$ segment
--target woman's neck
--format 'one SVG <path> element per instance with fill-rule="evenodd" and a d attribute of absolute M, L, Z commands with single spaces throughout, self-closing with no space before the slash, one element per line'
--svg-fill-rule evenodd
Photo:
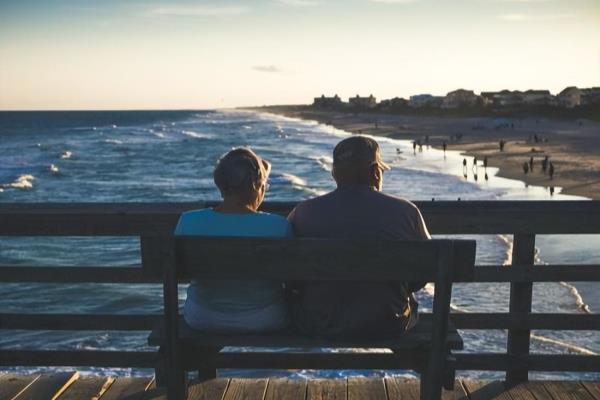
<path fill-rule="evenodd" d="M 221 203 L 214 208 L 215 211 L 223 213 L 239 214 L 242 213 L 256 213 L 257 207 L 238 200 L 239 199 L 233 199 L 225 198 Z"/>

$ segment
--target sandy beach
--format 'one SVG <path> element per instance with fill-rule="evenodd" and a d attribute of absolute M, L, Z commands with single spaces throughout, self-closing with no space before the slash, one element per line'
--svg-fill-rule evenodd
<path fill-rule="evenodd" d="M 489 117 L 467 118 L 393 115 L 369 113 L 357 114 L 311 110 L 305 107 L 261 107 L 255 110 L 317 121 L 353 133 L 375 135 L 421 142 L 424 146 L 428 144 L 441 149 L 445 141 L 449 150 L 458 150 L 467 155 L 477 157 L 481 164 L 486 156 L 488 165 L 499 168 L 498 176 L 520 180 L 531 185 L 547 187 L 562 187 L 562 193 L 600 199 L 600 122 L 587 120 L 566 120 L 530 117 L 526 118 L 493 118 Z M 554 167 L 553 179 L 542 168 L 542 161 L 547 155 Z M 522 165 L 530 162 L 533 156 L 533 169 L 525 173 Z M 505 141 L 504 150 L 500 151 L 499 140 Z"/>

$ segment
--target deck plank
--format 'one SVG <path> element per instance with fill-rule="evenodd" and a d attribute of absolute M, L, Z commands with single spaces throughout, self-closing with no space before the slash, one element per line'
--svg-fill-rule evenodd
<path fill-rule="evenodd" d="M 477 400 L 512 400 L 512 397 L 508 393 L 503 383 L 498 381 L 478 381 L 467 379 L 462 381 L 470 399 Z"/>
<path fill-rule="evenodd" d="M 588 391 L 594 398 L 596 400 L 600 400 L 600 381 L 581 381 L 581 383 Z"/>
<path fill-rule="evenodd" d="M 351 378 L 348 378 L 347 385 L 347 393 L 348 400 L 387 400 L 386 390 L 384 380 L 380 378 L 366 378 L 355 377 Z"/>
<path fill-rule="evenodd" d="M 42 375 L 28 386 L 12 400 L 43 400 L 54 399 L 70 386 L 73 382 L 77 380 L 79 376 L 79 372 L 67 372 L 48 375 Z"/>
<path fill-rule="evenodd" d="M 235 378 L 230 380 L 230 382 L 225 393 L 224 400 L 263 400 L 265 395 L 268 379 L 241 379 Z"/>
<path fill-rule="evenodd" d="M 40 375 L 26 375 L 12 374 L 9 373 L 5 374 L 0 374 L 0 399 L 11 399 L 29 385 L 35 380 L 39 379 Z"/>
<path fill-rule="evenodd" d="M 306 400 L 307 385 L 307 381 L 303 379 L 287 379 L 283 378 L 281 379 L 270 379 L 267 388 L 265 396 L 265 400 L 276 400 L 280 399 L 293 400 Z"/>
<path fill-rule="evenodd" d="M 513 385 L 508 385 L 505 383 L 504 385 L 509 395 L 512 399 L 527 400 L 538 400 L 536 396 L 529 390 L 526 383 L 521 383 Z"/>
<path fill-rule="evenodd" d="M 577 381 L 563 381 L 559 382 L 555 381 L 548 381 L 544 382 L 544 386 L 551 395 L 554 400 L 594 400 L 593 398 L 583 385 L 582 385 Z"/>
<path fill-rule="evenodd" d="M 442 400 L 467 400 L 468 398 L 467 392 L 465 390 L 462 384 L 459 380 L 456 380 L 454 385 L 454 389 L 452 390 L 443 390 L 442 393 Z"/>
<path fill-rule="evenodd" d="M 347 400 L 347 379 L 316 379 L 314 380 L 309 380 L 307 386 L 307 400 Z"/>
<path fill-rule="evenodd" d="M 63 392 L 57 399 L 60 400 L 75 400 L 99 398 L 103 388 L 113 378 L 93 376 L 80 377 Z"/>
<path fill-rule="evenodd" d="M 118 377 L 115 380 L 101 396 L 98 400 L 141 400 L 147 388 L 151 382 L 151 378 Z"/>
<path fill-rule="evenodd" d="M 218 378 L 205 381 L 191 381 L 188 387 L 188 400 L 219 400 L 223 399 L 229 384 L 229 379 Z"/>
<path fill-rule="evenodd" d="M 420 384 L 418 380 L 414 379 L 409 379 L 389 377 L 385 378 L 385 382 L 387 393 L 389 399 L 412 400 L 419 400 L 420 387 L 419 386 Z"/>
<path fill-rule="evenodd" d="M 142 400 L 167 400 L 167 392 L 166 387 L 157 387 L 156 384 L 155 378 L 153 378 L 148 386 L 147 386 L 145 391 L 142 396 Z"/>
<path fill-rule="evenodd" d="M 551 400 L 553 399 L 544 386 L 543 382 L 537 381 L 529 381 L 519 384 L 526 389 L 533 395 L 536 400 Z"/>

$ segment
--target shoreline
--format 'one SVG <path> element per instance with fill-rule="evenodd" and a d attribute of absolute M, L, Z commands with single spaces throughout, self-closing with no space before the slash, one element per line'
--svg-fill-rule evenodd
<path fill-rule="evenodd" d="M 477 157 L 481 165 L 484 157 L 488 157 L 488 166 L 498 168 L 497 176 L 520 181 L 527 185 L 562 188 L 561 194 L 574 195 L 596 200 L 600 199 L 600 122 L 585 120 L 554 120 L 533 117 L 508 119 L 504 118 L 479 117 L 475 118 L 407 116 L 369 113 L 355 114 L 332 111 L 322 111 L 292 107 L 270 107 L 251 108 L 250 110 L 315 121 L 355 134 L 362 134 L 414 141 L 421 140 L 422 144 L 442 150 L 443 141 L 447 143 L 447 149 L 457 151 L 466 156 Z M 555 168 L 553 179 L 542 171 L 542 160 L 547 155 Z M 525 175 L 522 164 L 528 163 L 533 156 L 533 170 Z M 505 140 L 504 152 L 499 149 L 499 140 Z"/>

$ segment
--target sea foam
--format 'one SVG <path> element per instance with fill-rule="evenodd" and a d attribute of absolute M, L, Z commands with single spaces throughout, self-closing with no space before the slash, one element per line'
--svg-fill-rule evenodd
<path fill-rule="evenodd" d="M 24 190 L 33 188 L 33 180 L 35 180 L 35 176 L 28 174 L 23 174 L 25 175 L 20 175 L 15 181 L 9 184 L 3 185 L 4 188 L 9 188 L 20 189 Z"/>

